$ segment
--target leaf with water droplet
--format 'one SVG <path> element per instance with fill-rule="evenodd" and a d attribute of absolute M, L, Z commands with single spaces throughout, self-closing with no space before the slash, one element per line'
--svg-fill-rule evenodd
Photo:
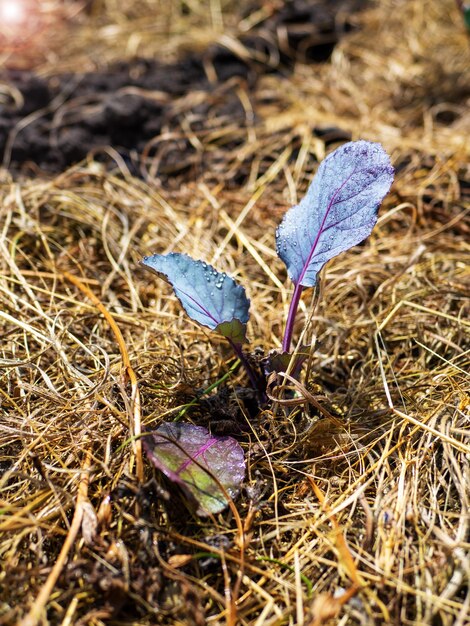
<path fill-rule="evenodd" d="M 143 447 L 148 457 L 155 467 L 159 470 L 171 481 L 179 485 L 196 510 L 197 515 L 205 516 L 222 511 L 228 504 L 228 498 L 234 498 L 238 493 L 245 474 L 245 465 L 243 449 L 233 437 L 216 437 L 211 435 L 206 428 L 183 423 L 163 423 L 156 431 L 146 434 L 143 439 Z"/>
<path fill-rule="evenodd" d="M 293 284 L 309 287 L 316 285 L 318 272 L 327 261 L 362 241 L 369 235 L 377 220 L 378 207 L 392 184 L 394 172 L 387 154 L 380 144 L 363 141 L 346 143 L 323 160 L 305 196 L 298 205 L 288 210 L 276 233 L 277 252 L 286 265 Z"/>
<path fill-rule="evenodd" d="M 224 273 L 220 273 L 207 263 L 193 259 L 187 255 L 175 253 L 164 255 L 157 254 L 143 258 L 141 264 L 146 268 L 164 277 L 172 286 L 185 311 L 192 319 L 209 328 L 216 331 L 237 344 L 243 344 L 246 340 L 246 327 L 249 317 L 249 308 L 250 302 L 246 295 L 245 290 Z"/>

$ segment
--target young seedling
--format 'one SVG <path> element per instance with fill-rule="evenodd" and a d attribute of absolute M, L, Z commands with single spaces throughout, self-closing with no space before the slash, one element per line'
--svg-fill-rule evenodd
<path fill-rule="evenodd" d="M 387 154 L 380 144 L 363 141 L 346 143 L 326 157 L 320 165 L 313 181 L 301 202 L 287 212 L 276 232 L 277 253 L 286 265 L 289 276 L 295 285 L 282 342 L 282 352 L 276 363 L 282 364 L 288 362 L 296 315 L 303 289 L 316 286 L 318 273 L 327 261 L 364 240 L 371 232 L 377 220 L 378 207 L 392 184 L 394 172 Z M 254 368 L 244 354 L 242 347 L 246 340 L 246 327 L 249 317 L 249 302 L 244 289 L 232 279 L 206 263 L 182 254 L 173 253 L 166 255 L 155 254 L 143 259 L 142 265 L 167 279 L 188 315 L 197 322 L 223 335 L 228 341 L 246 369 L 252 385 L 260 395 L 264 393 L 265 380 L 263 374 Z"/>
<path fill-rule="evenodd" d="M 282 341 L 282 351 L 276 351 L 270 358 L 268 369 L 288 369 L 291 357 L 290 351 L 296 316 L 303 289 L 317 285 L 318 274 L 327 261 L 364 240 L 371 232 L 377 220 L 378 208 L 393 182 L 394 171 L 387 154 L 380 144 L 363 141 L 346 143 L 329 155 L 320 165 L 313 181 L 301 202 L 286 213 L 276 232 L 277 253 L 285 264 L 294 288 Z M 194 320 L 225 337 L 244 366 L 262 405 L 266 398 L 266 374 L 254 367 L 243 351 L 250 304 L 244 289 L 232 279 L 206 263 L 183 254 L 171 253 L 167 255 L 156 254 L 143 258 L 142 265 L 163 277 L 170 283 L 187 314 Z M 217 471 L 205 472 L 199 460 L 206 457 L 209 450 L 215 451 L 221 470 L 235 473 L 234 484 L 242 480 L 239 451 L 223 460 L 225 443 L 221 443 L 214 437 L 191 430 L 197 428 L 187 424 L 163 424 L 158 430 L 144 439 L 144 445 L 152 462 L 174 482 L 179 482 L 199 503 L 199 513 L 218 511 L 226 505 L 224 490 L 230 495 L 230 482 L 225 486 Z M 210 484 L 209 492 L 216 491 L 215 500 L 201 502 L 201 493 L 206 489 L 208 480 Z M 302 357 L 294 363 L 292 374 L 298 377 L 302 361 Z M 166 443 L 172 437 L 176 437 L 170 449 Z M 192 473 L 193 469 L 199 478 L 193 482 Z M 190 478 L 182 480 L 187 473 Z"/>

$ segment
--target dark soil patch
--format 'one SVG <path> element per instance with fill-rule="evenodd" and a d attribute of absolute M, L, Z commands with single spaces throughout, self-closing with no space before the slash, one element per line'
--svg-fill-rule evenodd
<path fill-rule="evenodd" d="M 246 112 L 237 94 L 237 87 L 241 84 L 253 88 L 260 75 L 269 72 L 287 73 L 295 61 L 314 63 L 327 61 L 340 37 L 353 28 L 345 16 L 366 4 L 357 0 L 325 0 L 314 2 L 294 0 L 285 4 L 239 39 L 248 54 L 242 58 L 227 48 L 213 46 L 201 55 L 191 55 L 172 65 L 165 65 L 152 60 L 139 59 L 114 65 L 107 72 L 55 76 L 45 79 L 23 70 L 9 70 L 0 75 L 0 80 L 15 88 L 21 99 L 0 101 L 0 153 L 3 157 L 3 164 L 14 172 L 25 171 L 35 165 L 45 172 L 56 173 L 83 159 L 91 152 L 102 153 L 110 146 L 122 157 L 133 174 L 145 175 L 146 168 L 162 178 L 181 173 L 191 179 L 201 175 L 201 168 L 213 168 L 211 161 L 199 158 L 190 134 L 206 136 L 212 127 L 234 124 L 243 129 L 246 125 Z M 233 142 L 223 147 L 229 150 L 237 147 Z"/>

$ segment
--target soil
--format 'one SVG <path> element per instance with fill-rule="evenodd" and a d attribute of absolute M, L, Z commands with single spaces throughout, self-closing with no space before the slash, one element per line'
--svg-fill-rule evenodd
<path fill-rule="evenodd" d="M 91 152 L 98 159 L 103 158 L 107 148 L 112 147 L 124 161 L 133 175 L 145 175 L 142 163 L 152 165 L 154 174 L 161 178 L 179 174 L 191 179 L 201 175 L 201 168 L 213 168 L 210 160 L 197 159 L 194 146 L 182 130 L 182 121 L 191 119 L 191 131 L 197 134 L 203 132 L 214 118 L 229 120 L 241 127 L 246 126 L 246 114 L 235 88 L 242 83 L 252 89 L 261 75 L 274 72 L 287 74 L 296 62 L 319 63 L 327 61 L 339 39 L 353 27 L 345 17 L 366 4 L 355 0 L 325 0 L 317 2 L 295 0 L 280 5 L 279 9 L 238 40 L 250 54 L 242 59 L 233 52 L 220 46 L 213 46 L 202 54 L 192 54 L 170 65 L 147 59 L 137 59 L 115 65 L 104 72 L 62 75 L 43 78 L 29 71 L 10 69 L 0 74 L 0 80 L 22 96 L 14 99 L 0 93 L 0 153 L 3 165 L 15 173 L 26 172 L 39 168 L 46 173 L 56 173 L 83 159 Z M 333 139 L 337 139 L 338 131 L 333 128 Z M 332 129 L 321 129 L 319 133 L 329 133 Z M 191 97 L 197 93 L 207 97 Z"/>

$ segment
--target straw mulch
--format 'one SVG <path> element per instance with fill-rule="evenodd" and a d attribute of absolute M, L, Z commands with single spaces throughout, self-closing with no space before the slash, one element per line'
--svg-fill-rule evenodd
<path fill-rule="evenodd" d="M 149 165 L 145 182 L 131 175 L 112 149 L 105 164 L 88 160 L 54 177 L 13 178 L 4 171 L 1 186 L 0 324 L 3 342 L 0 363 L 0 624 L 123 624 L 261 624 L 464 625 L 470 622 L 469 496 L 469 178 L 468 39 L 453 1 L 384 0 L 352 15 L 352 32 L 338 43 L 329 62 L 319 65 L 297 63 L 292 72 L 261 73 L 253 88 L 235 80 L 225 89 L 235 91 L 245 113 L 241 121 L 210 113 L 195 133 L 189 123 L 202 94 L 189 94 L 175 103 L 182 134 L 190 137 L 200 175 L 192 178 L 183 172 L 162 179 Z M 183 251 L 211 262 L 246 285 L 252 302 L 249 349 L 279 347 L 291 289 L 274 249 L 274 230 L 284 210 L 300 197 L 328 148 L 324 129 L 382 142 L 398 171 L 370 240 L 331 262 L 322 273 L 322 297 L 312 310 L 312 293 L 305 292 L 296 337 L 315 344 L 293 408 L 285 406 L 281 380 L 274 392 L 279 400 L 254 416 L 238 390 L 249 383 L 238 369 L 217 390 L 185 411 L 184 419 L 234 433 L 246 451 L 248 476 L 234 508 L 208 520 L 192 516 L 177 493 L 161 484 L 143 455 L 136 433 L 177 416 L 199 393 L 227 373 L 233 361 L 225 343 L 189 321 L 165 284 L 138 268 L 139 258 L 152 252 Z M 39 73 L 93 68 L 136 53 L 169 61 L 218 41 L 233 43 L 271 4 L 240 2 L 102 2 L 95 3 L 93 19 L 82 13 L 51 33 L 36 61 Z M 313 407 L 312 394 L 331 417 Z M 225 98 L 219 85 L 208 98 Z"/>

